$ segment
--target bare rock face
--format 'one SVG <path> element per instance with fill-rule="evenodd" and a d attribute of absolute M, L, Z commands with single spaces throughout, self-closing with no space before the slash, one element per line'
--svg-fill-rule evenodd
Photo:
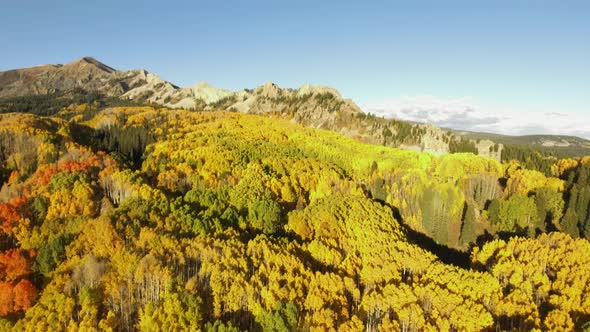
<path fill-rule="evenodd" d="M 422 137 L 421 141 L 422 152 L 427 152 L 431 153 L 435 155 L 440 155 L 444 154 L 449 153 L 449 148 L 448 143 L 444 141 L 445 133 L 443 130 L 436 126 L 429 124 L 424 125 L 420 125 L 425 129 L 425 133 L 420 137 Z"/>
<path fill-rule="evenodd" d="M 487 157 L 498 160 L 501 160 L 501 155 L 503 147 L 501 144 L 497 144 L 494 142 L 490 140 L 481 140 L 475 144 L 478 150 L 478 155 L 479 155 Z"/>
<path fill-rule="evenodd" d="M 195 100 L 201 100 L 207 104 L 214 103 L 225 98 L 229 97 L 235 93 L 228 90 L 219 89 L 214 87 L 210 85 L 206 82 L 198 82 L 192 89 L 192 93 Z"/>
<path fill-rule="evenodd" d="M 283 90 L 281 89 L 275 84 L 271 82 L 268 82 L 263 85 L 255 89 L 254 93 L 259 96 L 265 98 L 274 99 L 272 98 L 277 98 L 282 94 Z"/>
<path fill-rule="evenodd" d="M 330 87 L 318 86 L 313 86 L 309 84 L 303 84 L 297 91 L 297 95 L 300 96 L 304 96 L 310 94 L 323 94 L 328 93 L 338 97 L 338 98 L 342 98 L 339 92 L 335 89 Z"/>
<path fill-rule="evenodd" d="M 165 104 L 172 99 L 171 98 L 177 94 L 178 88 L 168 82 L 163 80 L 157 76 L 144 70 L 139 70 L 135 76 L 129 75 L 128 79 L 130 79 L 128 86 L 133 87 L 122 95 L 123 98 L 132 99 L 142 99 L 152 103 L 161 104 Z"/>

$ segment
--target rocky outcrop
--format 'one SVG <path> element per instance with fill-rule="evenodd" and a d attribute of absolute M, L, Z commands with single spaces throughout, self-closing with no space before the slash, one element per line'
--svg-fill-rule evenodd
<path fill-rule="evenodd" d="M 228 90 L 220 89 L 214 87 L 210 85 L 206 82 L 199 82 L 191 89 L 193 98 L 196 100 L 202 100 L 204 103 L 209 104 L 217 102 L 234 94 L 234 93 Z"/>
<path fill-rule="evenodd" d="M 476 146 L 478 151 L 478 155 L 487 157 L 498 160 L 501 160 L 501 155 L 503 148 L 503 144 L 498 144 L 490 140 L 482 140 L 476 141 Z"/>

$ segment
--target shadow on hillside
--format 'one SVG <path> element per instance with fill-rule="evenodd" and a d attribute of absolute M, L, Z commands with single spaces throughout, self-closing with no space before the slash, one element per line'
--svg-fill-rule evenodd
<path fill-rule="evenodd" d="M 263 331 L 262 327 L 256 320 L 253 314 L 245 309 L 241 309 L 230 314 L 224 314 L 222 318 L 227 322 L 231 322 L 235 326 L 240 327 L 240 330 L 251 331 Z M 219 329 L 220 331 L 223 329 Z"/>
<path fill-rule="evenodd" d="M 98 130 L 85 125 L 75 123 L 70 125 L 70 133 L 75 142 L 91 148 L 95 151 L 104 151 L 108 153 L 115 153 L 123 158 L 124 161 L 134 170 L 140 169 L 144 156 L 145 151 L 147 146 L 157 140 L 148 127 L 123 127 L 111 126 L 99 129 Z"/>
<path fill-rule="evenodd" d="M 392 209 L 394 217 L 398 220 L 406 235 L 409 242 L 415 244 L 437 256 L 443 263 L 453 265 L 461 268 L 468 269 L 471 267 L 470 260 L 470 256 L 469 252 L 465 252 L 451 248 L 438 243 L 428 236 L 422 233 L 415 231 L 405 224 L 398 208 L 381 201 L 381 203 L 388 206 Z"/>
<path fill-rule="evenodd" d="M 426 235 L 416 231 L 404 224 L 402 224 L 406 233 L 408 241 L 417 245 L 424 249 L 429 251 L 438 257 L 444 263 L 467 269 L 471 267 L 470 255 L 469 252 L 465 252 L 442 245 L 436 242 L 431 238 Z"/>
<path fill-rule="evenodd" d="M 70 133 L 72 138 L 75 142 L 81 145 L 93 148 L 99 148 L 95 145 L 97 145 L 96 138 L 97 134 L 95 129 L 88 126 L 74 123 L 70 124 Z"/>

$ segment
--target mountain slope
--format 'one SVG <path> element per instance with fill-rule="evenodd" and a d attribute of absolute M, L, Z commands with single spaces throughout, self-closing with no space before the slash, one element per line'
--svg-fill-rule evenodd
<path fill-rule="evenodd" d="M 165 97 L 167 92 L 178 90 L 173 85 L 144 70 L 118 71 L 90 57 L 85 57 L 63 65 L 46 65 L 0 72 L 0 97 L 15 97 L 31 95 L 41 95 L 71 92 L 76 89 L 81 89 L 87 92 L 96 92 L 111 97 L 121 97 L 127 93 L 135 97 L 143 96 L 142 92 L 150 94 L 156 94 L 161 97 Z"/>
<path fill-rule="evenodd" d="M 57 91 L 70 90 L 78 87 L 82 87 L 91 90 L 97 90 L 101 89 L 111 75 L 115 73 L 115 70 L 99 62 L 92 58 L 86 57 L 64 65 L 44 65 L 28 68 L 0 72 L 0 97 L 9 97 L 53 93 Z M 109 91 L 112 93 L 117 93 L 117 91 Z"/>

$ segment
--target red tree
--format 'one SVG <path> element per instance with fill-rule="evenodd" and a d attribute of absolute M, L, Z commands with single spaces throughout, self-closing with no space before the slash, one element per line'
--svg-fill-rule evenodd
<path fill-rule="evenodd" d="M 27 258 L 23 254 L 23 250 L 12 249 L 4 252 L 0 253 L 0 277 L 9 280 L 15 280 L 30 273 L 31 272 L 29 266 Z"/>
<path fill-rule="evenodd" d="M 4 232 L 10 234 L 12 231 L 12 226 L 20 220 L 20 215 L 14 206 L 8 203 L 0 203 L 0 226 Z"/>
<path fill-rule="evenodd" d="M 35 300 L 37 296 L 37 291 L 34 285 L 28 280 L 23 279 L 13 288 L 14 300 L 14 311 L 22 310 L 25 311 L 33 305 Z"/>

